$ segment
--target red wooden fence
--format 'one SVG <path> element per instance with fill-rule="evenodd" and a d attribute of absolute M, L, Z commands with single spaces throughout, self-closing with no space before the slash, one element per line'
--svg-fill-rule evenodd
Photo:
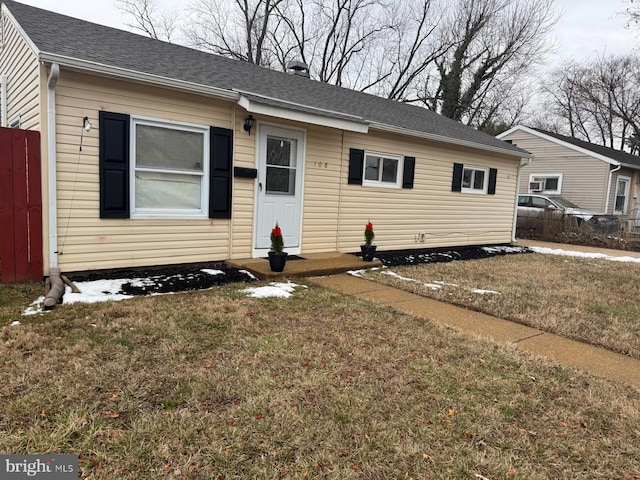
<path fill-rule="evenodd" d="M 4 128 L 0 128 L 0 283 L 16 283 L 42 280 L 43 272 L 42 201 L 41 178 L 40 132 Z"/>

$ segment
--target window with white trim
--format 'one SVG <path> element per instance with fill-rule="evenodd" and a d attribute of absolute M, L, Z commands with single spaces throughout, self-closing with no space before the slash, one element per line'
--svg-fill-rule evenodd
<path fill-rule="evenodd" d="M 402 157 L 394 155 L 371 152 L 365 152 L 364 173 L 363 185 L 374 186 L 394 187 L 398 188 L 402 188 L 402 170 L 403 166 Z"/>
<path fill-rule="evenodd" d="M 559 195 L 561 192 L 563 176 L 562 174 L 530 174 L 529 181 L 528 193 L 540 193 L 552 195 Z"/>
<path fill-rule="evenodd" d="M 141 217 L 175 216 L 204 217 L 208 216 L 208 199 L 209 139 L 209 127 L 199 125 L 168 122 L 153 119 L 131 116 L 131 123 L 131 205 L 132 216 Z"/>
<path fill-rule="evenodd" d="M 462 187 L 460 191 L 470 193 L 487 193 L 488 179 L 488 168 L 466 165 L 464 165 L 462 175 Z"/>
<path fill-rule="evenodd" d="M 616 184 L 616 188 L 614 208 L 614 214 L 622 215 L 627 213 L 629 194 L 630 187 L 631 181 L 630 177 L 618 176 Z"/>

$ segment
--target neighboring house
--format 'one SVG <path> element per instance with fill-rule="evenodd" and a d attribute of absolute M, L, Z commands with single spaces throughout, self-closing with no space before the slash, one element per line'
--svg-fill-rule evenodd
<path fill-rule="evenodd" d="M 19 117 L 22 128 L 40 130 L 42 141 L 45 272 L 56 266 L 65 271 L 157 265 L 267 256 L 271 228 L 278 222 L 284 232 L 286 252 L 301 254 L 332 251 L 355 252 L 363 241 L 365 223 L 373 221 L 379 250 L 512 242 L 517 170 L 528 152 L 427 110 L 312 80 L 304 76 L 276 71 L 98 25 L 6 0 L 2 7 L 2 49 L 0 55 L 0 74 L 7 78 L 5 110 L 9 119 Z"/>
<path fill-rule="evenodd" d="M 532 153 L 535 157 L 530 164 L 522 168 L 520 174 L 519 192 L 561 196 L 585 209 L 593 212 L 618 215 L 631 222 L 632 227 L 640 217 L 638 207 L 638 185 L 640 181 L 640 157 L 628 153 L 542 130 L 521 126 L 517 126 L 497 136 Z"/>

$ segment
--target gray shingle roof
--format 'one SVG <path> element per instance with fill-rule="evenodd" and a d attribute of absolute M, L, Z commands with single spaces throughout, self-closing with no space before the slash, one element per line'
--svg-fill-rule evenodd
<path fill-rule="evenodd" d="M 621 163 L 632 168 L 640 168 L 640 157 L 629 153 L 603 146 L 594 144 L 578 139 L 543 130 L 534 127 L 533 130 L 573 145 L 595 153 Z"/>
<path fill-rule="evenodd" d="M 280 101 L 309 108 L 311 114 L 323 109 L 325 117 L 357 117 L 371 124 L 411 131 L 419 136 L 527 157 L 529 153 L 494 137 L 420 107 L 393 101 L 383 98 L 234 60 L 181 46 L 160 41 L 121 30 L 99 25 L 29 6 L 10 0 L 4 2 L 23 30 L 39 50 L 41 59 L 53 56 L 125 70 L 230 91 L 237 90 L 271 98 L 271 103 Z"/>

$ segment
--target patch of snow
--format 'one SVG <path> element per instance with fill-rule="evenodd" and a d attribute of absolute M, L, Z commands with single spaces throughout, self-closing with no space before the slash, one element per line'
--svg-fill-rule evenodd
<path fill-rule="evenodd" d="M 247 270 L 239 270 L 239 272 L 244 274 L 246 275 L 253 280 L 258 280 L 258 278 L 250 272 Z"/>
<path fill-rule="evenodd" d="M 44 313 L 43 306 L 44 301 L 45 297 L 44 296 L 40 296 L 25 309 L 22 314 L 24 316 L 36 315 L 37 314 Z"/>
<path fill-rule="evenodd" d="M 150 286 L 156 284 L 156 282 L 151 278 L 136 278 L 134 279 L 130 279 L 130 282 L 131 286 L 136 287 L 141 287 Z"/>
<path fill-rule="evenodd" d="M 20 322 L 16 320 L 17 321 L 13 321 L 10 325 L 11 326 L 20 326 L 21 324 Z"/>
<path fill-rule="evenodd" d="M 560 249 L 554 249 L 546 247 L 530 247 L 535 253 L 557 255 L 585 258 L 600 259 L 618 262 L 625 262 L 640 263 L 640 258 L 625 256 L 615 256 L 607 255 L 602 253 L 573 251 Z"/>
<path fill-rule="evenodd" d="M 420 283 L 418 280 L 412 279 L 413 278 L 404 277 L 392 271 L 383 271 L 382 274 L 386 275 L 391 276 L 399 280 L 411 282 L 415 282 Z"/>
<path fill-rule="evenodd" d="M 482 251 L 483 250 L 489 253 L 522 253 L 527 251 L 527 247 L 513 246 L 492 246 L 490 247 L 482 247 Z"/>
<path fill-rule="evenodd" d="M 135 279 L 124 279 L 102 280 L 82 282 L 75 282 L 76 287 L 80 290 L 81 293 L 75 293 L 71 292 L 71 288 L 67 285 L 63 300 L 63 304 L 82 303 L 93 303 L 114 300 L 121 300 L 134 297 L 131 295 L 126 295 L 119 293 L 125 283 L 139 283 L 143 285 L 149 280 L 137 278 Z"/>
<path fill-rule="evenodd" d="M 288 283 L 273 282 L 266 286 L 243 289 L 240 292 L 247 293 L 249 297 L 256 298 L 265 298 L 272 297 L 289 298 L 297 287 L 307 288 L 307 286 L 293 283 L 289 281 Z"/>
<path fill-rule="evenodd" d="M 347 271 L 346 273 L 353 276 L 358 277 L 364 277 L 364 275 L 367 270 L 366 269 L 363 269 L 359 270 L 355 270 Z"/>
<path fill-rule="evenodd" d="M 211 269 L 201 269 L 202 272 L 212 275 L 216 276 L 217 275 L 224 275 L 225 273 L 224 271 Z"/>
<path fill-rule="evenodd" d="M 474 290 L 470 290 L 474 293 L 481 294 L 494 294 L 501 295 L 501 293 L 496 291 L 490 290 L 476 289 L 472 289 Z"/>
<path fill-rule="evenodd" d="M 441 281 L 433 281 L 434 284 L 443 285 L 441 286 L 446 286 L 459 287 L 459 285 L 458 284 L 448 283 Z"/>

